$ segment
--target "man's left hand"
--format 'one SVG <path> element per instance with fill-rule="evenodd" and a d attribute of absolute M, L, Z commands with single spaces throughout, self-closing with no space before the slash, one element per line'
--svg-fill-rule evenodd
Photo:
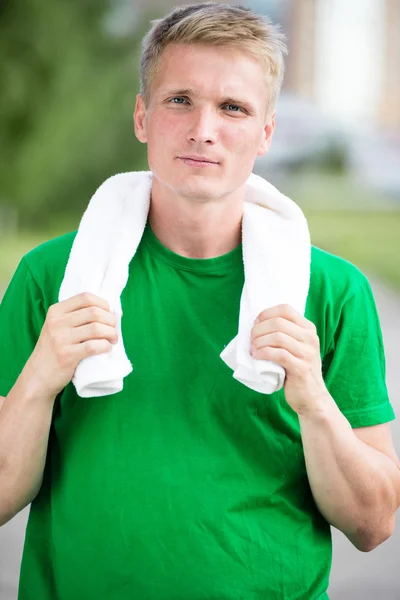
<path fill-rule="evenodd" d="M 286 377 L 284 387 L 285 396 L 288 403 L 297 414 L 302 415 L 317 411 L 323 407 L 324 401 L 329 393 L 323 380 L 319 340 L 315 325 L 304 317 L 288 304 L 274 306 L 261 312 L 252 329 L 251 336 L 251 347 L 250 352 L 253 358 L 270 361 L 280 364 L 286 371 Z"/>

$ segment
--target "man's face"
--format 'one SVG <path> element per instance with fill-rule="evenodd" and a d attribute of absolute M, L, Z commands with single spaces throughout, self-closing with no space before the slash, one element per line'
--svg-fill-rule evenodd
<path fill-rule="evenodd" d="M 256 156 L 264 154 L 269 147 L 274 126 L 273 116 L 266 124 L 266 94 L 265 75 L 260 63 L 242 52 L 228 48 L 199 45 L 180 45 L 169 45 L 163 53 L 159 70 L 151 89 L 149 105 L 145 107 L 142 98 L 138 96 L 135 114 L 135 132 L 140 141 L 147 142 L 149 166 L 158 182 L 172 193 L 198 201 L 206 201 L 221 198 L 241 188 L 252 171 Z"/>

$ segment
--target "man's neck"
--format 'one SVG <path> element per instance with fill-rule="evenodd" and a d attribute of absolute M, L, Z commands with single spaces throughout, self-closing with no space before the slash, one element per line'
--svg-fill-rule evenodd
<path fill-rule="evenodd" d="M 152 194 L 149 215 L 149 224 L 154 234 L 162 244 L 177 254 L 191 258 L 199 258 L 203 259 L 221 256 L 231 251 L 241 243 L 241 229 L 243 206 L 243 200 L 236 199 L 214 201 L 198 203 L 184 199 L 163 199 L 156 195 Z"/>

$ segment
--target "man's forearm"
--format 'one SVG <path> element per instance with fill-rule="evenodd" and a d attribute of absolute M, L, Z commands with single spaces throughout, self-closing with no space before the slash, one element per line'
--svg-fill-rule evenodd
<path fill-rule="evenodd" d="M 342 531 L 359 550 L 368 551 L 380 544 L 391 535 L 394 525 L 395 514 L 398 507 L 400 483 L 400 470 L 392 459 L 358 439 L 347 420 L 338 408 L 332 397 L 328 394 L 322 401 L 322 407 L 320 411 L 299 416 L 306 466 L 311 489 L 318 508 L 330 524 Z"/>
<path fill-rule="evenodd" d="M 4 524 L 29 503 L 36 495 L 41 485 L 45 463 L 55 397 L 44 397 L 36 388 L 33 382 L 33 374 L 28 362 L 7 397 L 1 400 L 0 419 L 0 527 Z"/>

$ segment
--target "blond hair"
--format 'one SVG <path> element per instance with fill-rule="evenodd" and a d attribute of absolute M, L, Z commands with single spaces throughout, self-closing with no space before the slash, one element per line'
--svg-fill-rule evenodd
<path fill-rule="evenodd" d="M 227 46 L 240 50 L 261 61 L 265 70 L 266 77 L 267 115 L 271 115 L 275 107 L 282 84 L 284 72 L 284 56 L 287 52 L 285 37 L 278 25 L 274 25 L 268 17 L 261 16 L 244 7 L 210 2 L 183 6 L 175 9 L 164 18 L 152 21 L 152 26 L 143 40 L 140 66 L 141 92 L 146 106 L 149 104 L 151 87 L 158 70 L 162 53 L 169 44 L 201 44 L 213 46 Z"/>

